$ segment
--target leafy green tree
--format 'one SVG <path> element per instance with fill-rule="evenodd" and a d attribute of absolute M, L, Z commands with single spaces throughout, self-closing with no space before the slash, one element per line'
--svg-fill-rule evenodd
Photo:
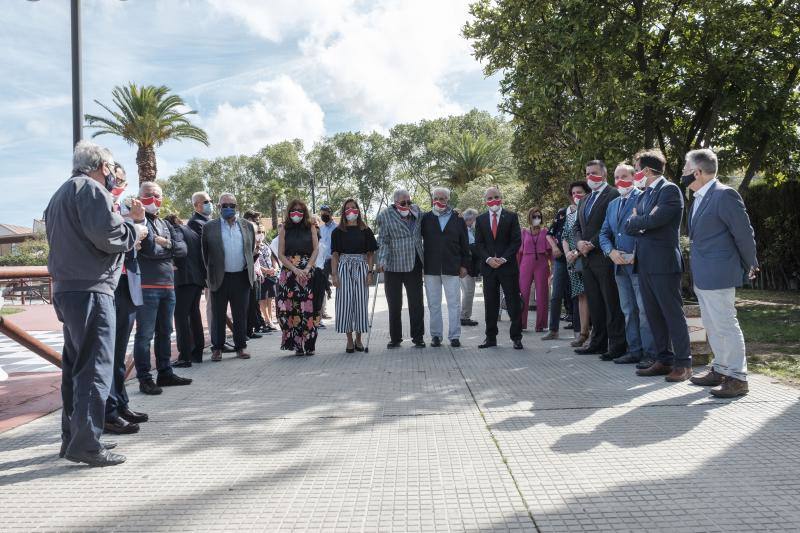
<path fill-rule="evenodd" d="M 90 126 L 98 129 L 93 136 L 112 134 L 121 137 L 129 143 L 138 147 L 136 159 L 140 183 L 147 181 L 155 181 L 157 173 L 155 148 L 170 139 L 193 139 L 208 146 L 208 139 L 205 131 L 191 123 L 187 117 L 197 112 L 189 109 L 178 95 L 172 94 L 166 86 L 138 86 L 131 82 L 127 87 L 116 87 L 112 92 L 114 109 L 96 100 L 94 101 L 110 114 L 110 118 L 86 114 L 85 118 Z"/>
<path fill-rule="evenodd" d="M 487 138 L 483 133 L 477 136 L 464 132 L 459 135 L 445 139 L 437 144 L 434 149 L 437 154 L 437 169 L 448 179 L 451 186 L 456 187 L 462 187 L 485 174 L 498 175 L 506 171 L 502 162 L 504 147 L 501 140 Z"/>

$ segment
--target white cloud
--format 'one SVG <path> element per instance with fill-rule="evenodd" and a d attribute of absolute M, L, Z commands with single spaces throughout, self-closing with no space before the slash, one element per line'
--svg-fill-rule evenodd
<path fill-rule="evenodd" d="M 288 139 L 301 138 L 308 146 L 324 134 L 324 114 L 321 107 L 307 95 L 303 87 L 286 75 L 271 80 L 257 83 L 252 89 L 257 97 L 242 106 L 234 106 L 227 102 L 219 105 L 213 115 L 204 123 L 209 136 L 212 152 L 220 154 L 252 154 L 268 144 Z"/>

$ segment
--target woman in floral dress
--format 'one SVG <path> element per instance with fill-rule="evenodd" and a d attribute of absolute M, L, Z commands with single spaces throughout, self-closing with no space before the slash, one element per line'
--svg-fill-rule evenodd
<path fill-rule="evenodd" d="M 276 305 L 277 316 L 282 332 L 282 350 L 294 350 L 296 355 L 314 355 L 320 315 L 314 309 L 313 281 L 315 260 L 318 253 L 318 237 L 305 203 L 299 200 L 293 200 L 288 206 L 286 219 L 279 233 L 279 260 L 284 267 L 278 278 Z"/>
<path fill-rule="evenodd" d="M 575 182 L 570 187 L 570 194 L 572 201 L 567 210 L 567 215 L 562 235 L 563 247 L 568 266 L 571 293 L 573 300 L 573 321 L 576 333 L 580 331 L 577 337 L 570 345 L 574 347 L 583 346 L 589 336 L 590 324 L 588 302 L 580 270 L 580 262 L 575 235 L 575 227 L 577 223 L 577 203 L 590 191 L 586 182 Z M 578 308 L 578 314 L 574 312 Z"/>

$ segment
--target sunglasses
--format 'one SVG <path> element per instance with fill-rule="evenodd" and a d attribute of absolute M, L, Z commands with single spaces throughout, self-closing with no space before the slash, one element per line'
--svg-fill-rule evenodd
<path fill-rule="evenodd" d="M 211 200 L 205 200 L 201 203 L 204 205 L 211 204 Z"/>
<path fill-rule="evenodd" d="M 222 208 L 236 208 L 238 204 L 234 203 L 223 203 L 219 205 Z"/>

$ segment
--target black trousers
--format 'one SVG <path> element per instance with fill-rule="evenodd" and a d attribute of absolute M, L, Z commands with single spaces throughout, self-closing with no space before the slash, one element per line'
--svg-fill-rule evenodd
<path fill-rule="evenodd" d="M 408 299 L 411 339 L 415 341 L 424 339 L 424 314 L 422 265 L 418 257 L 414 269 L 409 272 L 385 272 L 384 278 L 385 282 L 385 292 L 388 304 L 390 337 L 392 342 L 400 342 L 402 338 L 402 320 L 401 316 L 403 301 L 403 286 Z"/>
<path fill-rule="evenodd" d="M 223 282 L 218 290 L 211 292 L 212 308 L 211 340 L 213 349 L 220 350 L 224 347 L 227 309 L 230 304 L 233 327 L 233 337 L 235 349 L 239 350 L 247 347 L 247 314 L 251 289 L 248 272 L 245 270 L 237 273 L 225 273 Z"/>
<path fill-rule="evenodd" d="M 483 270 L 483 286 L 486 324 L 485 333 L 487 340 L 496 340 L 498 329 L 497 323 L 500 309 L 500 288 L 502 288 L 506 304 L 506 309 L 510 319 L 510 337 L 512 341 L 521 340 L 522 334 L 520 318 L 521 308 L 521 300 L 519 282 L 519 270 L 511 265 L 507 265 L 488 271 Z"/>
<path fill-rule="evenodd" d="M 175 288 L 176 300 L 174 317 L 176 336 L 176 341 L 179 353 L 179 360 L 201 362 L 205 345 L 205 340 L 202 319 L 200 309 L 200 301 L 203 291 L 203 287 L 196 285 L 182 285 Z"/>
<path fill-rule="evenodd" d="M 251 288 L 248 305 L 247 324 L 247 331 L 248 335 L 257 331 L 266 325 L 260 311 L 259 305 L 259 301 L 261 298 L 261 284 L 256 281 Z"/>
<path fill-rule="evenodd" d="M 585 291 L 587 296 L 592 326 L 592 331 L 590 347 L 617 352 L 624 351 L 628 348 L 625 335 L 625 322 L 619 301 L 619 296 L 614 275 L 614 264 L 603 257 L 603 261 L 584 261 L 584 266 L 582 272 Z"/>
<path fill-rule="evenodd" d="M 112 419 L 119 416 L 119 411 L 128 407 L 129 399 L 126 391 L 125 380 L 127 348 L 136 317 L 136 307 L 131 300 L 127 275 L 122 275 L 115 293 L 114 301 L 116 314 L 116 330 L 114 348 L 113 373 L 113 380 L 105 408 L 105 414 L 106 420 Z"/>
<path fill-rule="evenodd" d="M 651 274 L 638 272 L 639 285 L 648 321 L 653 335 L 658 362 L 680 368 L 691 368 L 691 362 L 690 341 L 687 324 L 683 310 L 681 291 L 681 274 Z"/>

